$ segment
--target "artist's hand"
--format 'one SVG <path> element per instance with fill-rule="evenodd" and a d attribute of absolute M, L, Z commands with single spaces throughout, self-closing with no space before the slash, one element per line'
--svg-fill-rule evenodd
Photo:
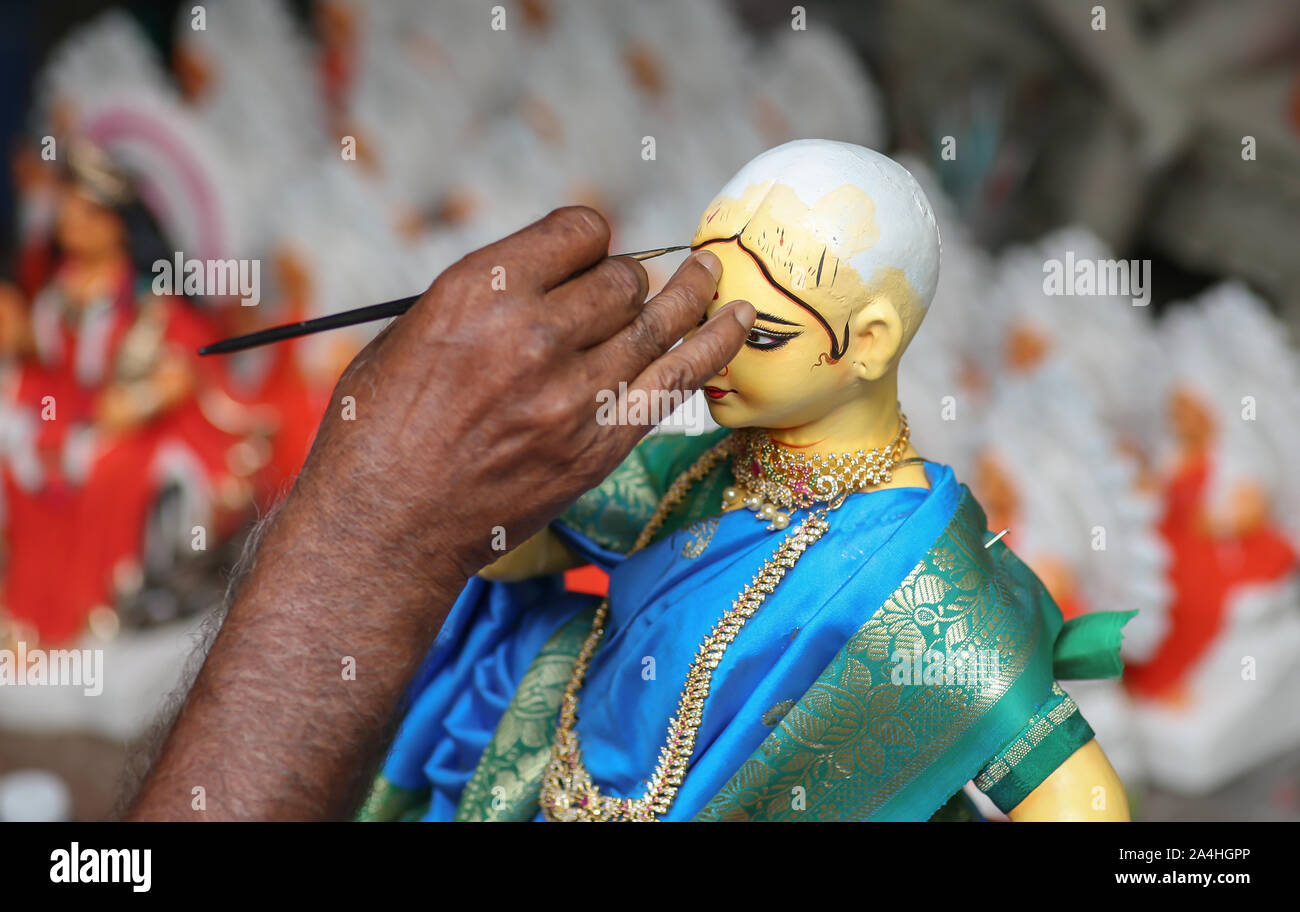
<path fill-rule="evenodd" d="M 724 309 L 680 347 L 667 349 L 701 318 L 715 291 L 717 260 L 689 260 L 657 297 L 645 303 L 647 278 L 639 263 L 606 257 L 609 229 L 595 211 L 570 207 L 462 260 L 439 277 L 417 304 L 358 355 L 343 376 L 298 482 L 265 536 L 156 765 L 127 816 L 137 819 L 315 819 L 350 815 L 368 783 L 396 706 L 466 578 L 492 559 L 493 527 L 504 527 L 508 545 L 520 543 L 616 466 L 648 428 L 598 426 L 596 393 L 601 389 L 692 390 L 736 354 L 755 316 L 748 303 Z M 192 795 L 201 784 L 206 805 L 198 810 Z"/>
<path fill-rule="evenodd" d="M 721 263 L 707 252 L 690 257 L 657 296 L 645 302 L 648 280 L 642 265 L 627 258 L 607 258 L 609 227 L 593 209 L 563 208 L 504 240 L 473 253 L 444 272 L 416 304 L 358 355 L 341 379 L 311 455 L 287 509 L 309 509 L 317 521 L 334 521 L 334 534 L 357 539 L 380 536 L 390 555 L 411 565 L 416 573 L 453 572 L 458 583 L 500 555 L 501 529 L 508 548 L 522 542 L 615 468 L 649 427 L 598 425 L 597 393 L 626 383 L 629 390 L 690 392 L 734 357 L 754 320 L 754 309 L 742 301 L 722 310 L 686 342 L 669 350 L 701 317 L 714 294 Z"/>

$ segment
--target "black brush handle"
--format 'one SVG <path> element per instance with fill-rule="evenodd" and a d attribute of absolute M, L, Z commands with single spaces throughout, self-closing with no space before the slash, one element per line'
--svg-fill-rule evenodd
<path fill-rule="evenodd" d="M 225 354 L 314 333 L 397 316 L 406 312 L 418 299 L 420 294 L 408 297 L 346 311 L 292 324 L 288 324 L 220 341 L 203 347 L 198 350 L 199 355 Z M 616 255 L 641 261 L 686 249 L 690 245 L 678 245 L 669 247 Z"/>
<path fill-rule="evenodd" d="M 199 355 L 225 354 L 314 333 L 402 315 L 418 300 L 421 294 L 408 297 L 259 331 L 223 340 L 198 349 Z"/>

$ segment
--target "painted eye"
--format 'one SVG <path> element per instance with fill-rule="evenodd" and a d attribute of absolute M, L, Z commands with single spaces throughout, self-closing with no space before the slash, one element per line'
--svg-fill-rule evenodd
<path fill-rule="evenodd" d="M 782 347 L 792 339 L 799 335 L 799 333 L 781 333 L 754 328 L 747 334 L 746 345 L 759 350 L 775 350 Z"/>

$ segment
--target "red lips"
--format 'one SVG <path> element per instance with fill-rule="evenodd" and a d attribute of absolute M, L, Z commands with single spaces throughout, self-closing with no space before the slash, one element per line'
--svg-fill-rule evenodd
<path fill-rule="evenodd" d="M 716 400 L 724 397 L 734 390 L 720 388 L 712 386 L 704 386 L 704 391 L 709 398 Z"/>

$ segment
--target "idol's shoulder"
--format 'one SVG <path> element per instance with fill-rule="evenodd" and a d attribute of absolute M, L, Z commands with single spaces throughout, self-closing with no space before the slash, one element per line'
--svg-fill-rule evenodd
<path fill-rule="evenodd" d="M 566 530 L 584 536 L 602 547 L 618 553 L 627 553 L 674 481 L 730 435 L 730 430 L 724 428 L 705 434 L 652 433 L 640 442 L 624 460 L 598 485 L 582 495 L 556 522 Z M 663 528 L 665 534 L 694 519 L 721 511 L 720 485 L 730 484 L 730 464 L 723 458 L 710 474 L 690 489 L 677 510 Z"/>
<path fill-rule="evenodd" d="M 860 618 L 859 647 L 870 641 L 870 653 L 878 660 L 886 660 L 897 650 L 986 647 L 1009 648 L 1012 641 L 1030 645 L 1059 625 L 1059 612 L 1042 583 L 995 532 L 988 530 L 986 514 L 975 496 L 946 464 L 925 463 L 929 488 L 892 488 L 848 497 L 829 517 L 831 553 L 844 561 L 837 597 L 855 602 L 855 616 Z M 855 556 L 871 552 L 870 573 L 859 572 Z M 882 578 L 893 582 L 892 588 L 881 588 Z"/>
<path fill-rule="evenodd" d="M 950 619 L 964 618 L 947 636 L 952 640 L 971 626 L 991 621 L 1005 637 L 1038 632 L 1046 621 L 1049 627 L 1059 626 L 1059 611 L 1039 579 L 1005 542 L 1001 533 L 989 530 L 985 512 L 971 490 L 959 481 L 950 467 L 935 463 L 925 464 L 932 488 L 916 506 L 912 521 L 937 532 L 928 547 L 890 598 L 895 608 L 908 610 L 920 626 L 933 618 L 932 626 L 945 626 Z"/>
<path fill-rule="evenodd" d="M 924 819 L 1023 729 L 1026 719 L 1048 697 L 1052 683 L 1052 647 L 1060 621 L 1048 594 L 1026 566 L 986 528 L 986 517 L 976 498 L 945 467 L 927 466 L 932 487 L 909 493 L 911 512 L 864 569 L 845 559 L 846 579 L 836 593 L 837 606 L 852 620 L 843 643 L 814 682 L 708 806 L 698 819 L 887 819 Z M 842 507 L 868 520 L 871 498 L 849 498 Z M 807 810 L 791 813 L 789 795 L 801 786 L 808 799 Z M 850 556 L 843 540 L 826 554 Z M 918 789 L 903 785 L 924 780 L 931 785 Z"/>

